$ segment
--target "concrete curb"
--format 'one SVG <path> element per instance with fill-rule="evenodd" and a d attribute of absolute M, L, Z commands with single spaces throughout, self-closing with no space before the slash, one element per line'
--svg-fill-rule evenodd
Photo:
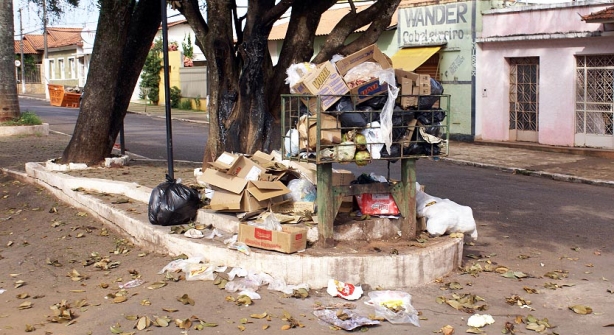
<path fill-rule="evenodd" d="M 18 178 L 44 187 L 61 200 L 89 213 L 132 241 L 147 250 L 174 255 L 185 254 L 189 256 L 203 255 L 212 263 L 268 273 L 278 278 L 283 278 L 287 284 L 297 284 L 304 283 L 313 288 L 325 287 L 330 278 L 357 284 L 366 284 L 376 287 L 395 289 L 424 285 L 455 270 L 462 264 L 463 240 L 444 237 L 433 240 L 434 244 L 426 248 L 413 250 L 409 253 L 396 255 L 386 254 L 335 254 L 334 249 L 326 253 L 320 250 L 318 254 L 309 250 L 289 255 L 257 249 L 253 249 L 249 256 L 228 248 L 218 241 L 194 240 L 181 235 L 169 234 L 168 227 L 152 226 L 144 213 L 136 218 L 121 210 L 108 205 L 97 198 L 79 191 L 79 188 L 114 194 L 122 194 L 147 204 L 151 189 L 136 184 L 99 179 L 82 178 L 49 171 L 37 163 L 26 163 L 26 174 L 7 170 L 3 171 Z M 228 217 L 209 212 L 199 213 L 198 221 L 203 221 L 214 226 L 235 225 Z"/>
<path fill-rule="evenodd" d="M 491 164 L 471 162 L 469 161 L 455 159 L 447 157 L 444 157 L 440 159 L 459 165 L 476 167 L 496 170 L 529 176 L 541 177 L 559 181 L 578 183 L 599 186 L 614 187 L 614 181 L 594 179 L 586 178 L 563 174 L 546 172 L 514 167 L 505 167 Z"/>
<path fill-rule="evenodd" d="M 28 125 L 18 126 L 4 126 L 0 127 L 0 137 L 17 136 L 26 136 L 30 135 L 45 136 L 49 135 L 49 123 L 44 123 L 40 125 L 32 125 L 26 126 Z"/>

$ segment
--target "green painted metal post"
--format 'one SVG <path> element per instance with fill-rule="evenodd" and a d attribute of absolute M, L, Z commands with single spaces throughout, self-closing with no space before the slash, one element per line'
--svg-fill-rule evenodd
<path fill-rule="evenodd" d="M 391 193 L 401 213 L 401 239 L 410 240 L 416 238 L 417 231 L 416 214 L 416 201 L 415 197 L 416 193 L 416 186 L 415 159 L 401 159 L 401 181 L 391 189 Z"/>
<path fill-rule="evenodd" d="M 329 248 L 334 246 L 334 236 L 333 227 L 336 214 L 336 210 L 335 197 L 333 193 L 332 176 L 332 163 L 321 163 L 317 165 L 317 201 L 318 225 L 319 239 L 325 248 Z"/>

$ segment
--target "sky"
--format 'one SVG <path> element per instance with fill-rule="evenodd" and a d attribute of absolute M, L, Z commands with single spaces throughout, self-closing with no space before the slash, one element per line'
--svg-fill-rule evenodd
<path fill-rule="evenodd" d="M 93 1 L 81 0 L 81 4 L 76 8 L 66 8 L 65 12 L 59 19 L 50 16 L 48 22 L 48 26 L 57 27 L 95 27 L 98 19 L 98 10 Z M 43 29 L 42 8 L 30 3 L 26 0 L 13 0 L 14 16 L 15 39 L 20 39 L 20 16 L 18 10 L 22 7 L 22 21 L 24 34 L 42 34 Z M 169 23 L 183 18 L 179 13 L 168 8 L 167 11 Z"/>

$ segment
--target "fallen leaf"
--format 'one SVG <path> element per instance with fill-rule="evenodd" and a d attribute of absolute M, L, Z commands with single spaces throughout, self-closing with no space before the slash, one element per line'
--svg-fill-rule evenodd
<path fill-rule="evenodd" d="M 264 312 L 260 314 L 251 314 L 250 317 L 253 318 L 258 319 L 262 319 L 266 317 L 267 317 L 268 313 L 266 312 Z"/>
<path fill-rule="evenodd" d="M 527 293 L 532 294 L 538 294 L 538 291 L 535 289 L 527 287 L 523 287 L 523 288 Z"/>
<path fill-rule="evenodd" d="M 454 333 L 454 328 L 448 324 L 440 329 L 440 332 L 444 335 L 453 335 Z"/>
<path fill-rule="evenodd" d="M 116 296 L 113 300 L 114 303 L 122 303 L 128 300 L 129 299 L 125 296 Z"/>
<path fill-rule="evenodd" d="M 575 305 L 573 306 L 569 306 L 569 309 L 573 311 L 577 314 L 585 315 L 587 314 L 591 314 L 593 311 L 591 307 L 584 305 Z"/>
<path fill-rule="evenodd" d="M 188 296 L 188 294 L 184 294 L 184 295 L 176 299 L 185 305 L 189 305 L 193 306 L 195 305 L 195 301 Z"/>
<path fill-rule="evenodd" d="M 172 313 L 179 311 L 177 310 L 179 309 L 167 308 L 163 308 L 161 309 L 167 312 Z"/>
<path fill-rule="evenodd" d="M 25 332 L 31 332 L 36 330 L 36 329 L 33 325 L 27 324 L 25 326 Z"/>
<path fill-rule="evenodd" d="M 26 284 L 25 281 L 21 280 L 19 280 L 15 282 L 14 288 L 18 288 L 21 287 Z"/>
<path fill-rule="evenodd" d="M 238 328 L 240 331 L 245 331 L 246 327 L 242 325 L 239 325 Z"/>
<path fill-rule="evenodd" d="M 149 286 L 147 288 L 152 290 L 154 289 L 158 289 L 166 286 L 167 284 L 166 282 L 162 282 L 158 281 L 153 283 Z"/>
<path fill-rule="evenodd" d="M 281 330 L 287 330 L 291 329 L 291 326 L 289 325 L 283 325 L 281 328 Z"/>
<path fill-rule="evenodd" d="M 144 316 L 140 318 L 139 318 L 134 327 L 135 329 L 139 330 L 143 330 L 151 326 L 151 321 L 148 316 Z"/>
<path fill-rule="evenodd" d="M 25 299 L 29 297 L 30 295 L 27 293 L 20 293 L 22 294 L 18 294 L 16 297 L 19 299 Z"/>
<path fill-rule="evenodd" d="M 32 308 L 33 304 L 31 302 L 27 301 L 22 303 L 18 306 L 19 311 L 20 310 L 28 309 Z"/>

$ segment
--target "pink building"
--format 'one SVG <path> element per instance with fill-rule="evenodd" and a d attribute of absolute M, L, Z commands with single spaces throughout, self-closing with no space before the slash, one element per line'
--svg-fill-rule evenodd
<path fill-rule="evenodd" d="M 614 104 L 614 7 L 601 1 L 583 1 L 552 5 L 518 6 L 482 12 L 482 33 L 477 35 L 476 106 L 476 139 L 491 141 L 524 141 L 556 146 L 614 148 L 613 124 Z"/>

